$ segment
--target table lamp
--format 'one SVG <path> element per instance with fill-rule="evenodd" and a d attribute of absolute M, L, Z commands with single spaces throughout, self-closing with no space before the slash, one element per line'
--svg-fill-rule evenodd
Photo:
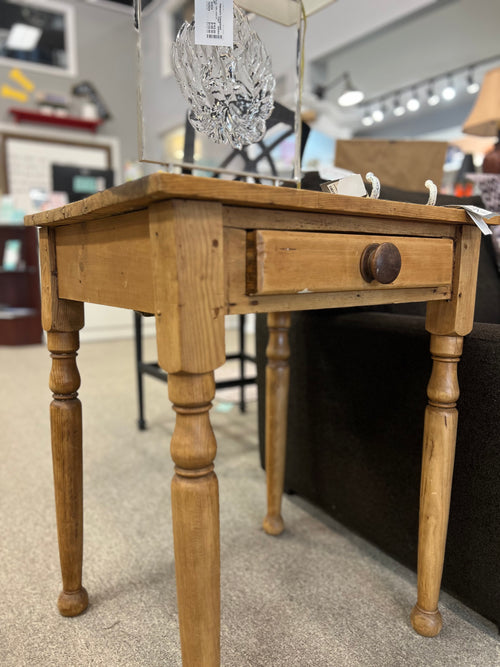
<path fill-rule="evenodd" d="M 300 3 L 296 0 L 274 0 L 271 2 L 268 0 L 238 0 L 237 4 L 244 9 L 255 13 L 273 21 L 289 26 L 297 23 L 297 12 L 300 7 Z M 336 0 L 302 0 L 303 12 L 307 16 L 325 7 Z"/>
<path fill-rule="evenodd" d="M 491 151 L 485 155 L 483 163 L 483 173 L 500 174 L 500 67 L 489 71 L 485 74 L 482 85 L 475 104 L 470 114 L 462 128 L 464 133 L 482 136 L 498 136 L 499 140 Z"/>

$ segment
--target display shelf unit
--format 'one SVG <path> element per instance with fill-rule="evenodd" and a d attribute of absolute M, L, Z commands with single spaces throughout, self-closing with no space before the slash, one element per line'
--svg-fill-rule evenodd
<path fill-rule="evenodd" d="M 38 259 L 38 237 L 36 228 L 27 228 L 20 224 L 4 224 L 0 223 L 0 261 L 3 257 L 6 240 L 18 238 L 21 242 L 21 251 L 19 268 L 11 270 L 0 268 L 0 345 L 24 345 L 41 343 L 42 339 L 39 266 Z"/>
<path fill-rule="evenodd" d="M 60 116 L 53 114 L 46 114 L 33 110 L 14 108 L 10 108 L 9 111 L 13 116 L 17 123 L 26 122 L 48 124 L 96 132 L 98 128 L 102 123 L 101 119 L 91 120 L 73 116 Z"/>

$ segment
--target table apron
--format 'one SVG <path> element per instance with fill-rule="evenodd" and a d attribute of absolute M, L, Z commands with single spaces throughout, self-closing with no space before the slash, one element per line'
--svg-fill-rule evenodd
<path fill-rule="evenodd" d="M 155 309 L 148 210 L 143 210 L 90 221 L 58 226 L 55 230 L 58 283 L 58 296 L 63 299 L 100 304 L 154 313 Z M 451 295 L 451 281 L 442 280 L 426 285 L 416 283 L 376 288 L 360 284 L 346 286 L 340 283 L 325 290 L 302 294 L 286 293 L 252 296 L 247 293 L 246 272 L 247 230 L 225 227 L 224 240 L 225 287 L 226 314 L 310 309 L 439 300 L 449 299 Z M 451 261 L 453 240 L 430 238 L 429 243 L 448 248 L 444 253 L 449 266 Z M 424 238 L 409 239 L 420 245 Z"/>
<path fill-rule="evenodd" d="M 147 210 L 144 210 L 98 220 L 57 227 L 55 231 L 59 297 L 67 299 L 125 308 L 153 313 L 154 305 L 151 248 Z"/>

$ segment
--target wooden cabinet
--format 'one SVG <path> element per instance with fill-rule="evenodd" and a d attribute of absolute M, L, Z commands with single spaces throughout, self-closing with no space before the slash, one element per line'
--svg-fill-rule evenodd
<path fill-rule="evenodd" d="M 27 228 L 22 225 L 4 225 L 0 224 L 0 345 L 24 345 L 41 343 L 42 339 L 40 304 L 40 285 L 38 255 L 38 236 L 36 228 Z M 21 241 L 20 259 L 18 268 L 14 269 L 4 268 L 2 263 L 6 241 L 12 239 L 17 239 Z"/>

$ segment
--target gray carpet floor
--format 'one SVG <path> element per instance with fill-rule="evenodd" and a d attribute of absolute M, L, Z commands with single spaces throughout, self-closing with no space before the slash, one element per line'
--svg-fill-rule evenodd
<path fill-rule="evenodd" d="M 174 425 L 164 384 L 146 377 L 148 431 L 136 430 L 136 405 L 132 341 L 86 344 L 79 354 L 84 412 L 85 527 L 84 580 L 92 603 L 86 613 L 74 619 L 61 618 L 55 605 L 60 583 L 54 511 L 48 418 L 48 357 L 43 347 L 0 348 L 0 401 L 1 411 L 0 456 L 1 510 L 0 571 L 0 666 L 14 666 L 180 666 L 170 515 L 169 489 L 172 467 L 167 446 Z M 222 664 L 226 667 L 428 667 L 432 666 L 493 667 L 500 665 L 500 644 L 496 628 L 449 596 L 442 595 L 443 633 L 433 640 L 420 637 L 410 628 L 409 613 L 415 600 L 415 575 L 298 498 L 284 498 L 285 532 L 279 539 L 266 536 L 260 527 L 265 508 L 265 477 L 258 460 L 256 406 L 254 401 L 244 416 L 220 393 L 211 416 L 219 443 L 216 467 L 220 482 L 222 573 Z"/>

